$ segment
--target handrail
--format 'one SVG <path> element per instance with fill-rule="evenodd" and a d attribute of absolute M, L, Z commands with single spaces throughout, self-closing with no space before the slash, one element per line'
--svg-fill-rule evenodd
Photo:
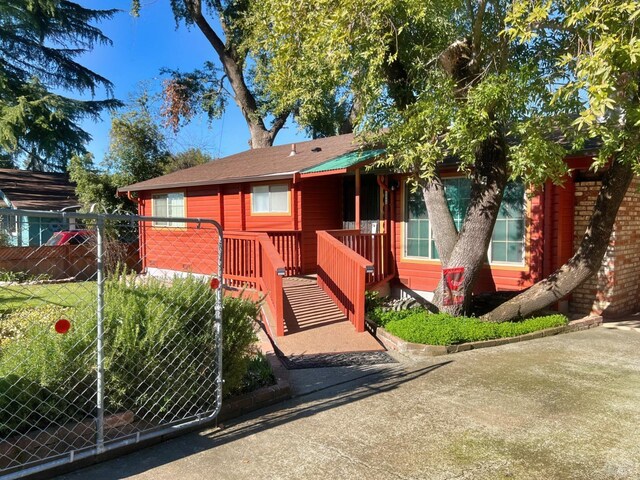
<path fill-rule="evenodd" d="M 367 281 L 367 285 L 375 284 L 389 277 L 392 267 L 389 262 L 387 240 L 387 234 L 381 233 L 362 233 L 357 230 L 332 230 L 326 232 L 338 239 L 348 248 L 366 259 L 373 264 L 373 269 L 368 272 Z"/>
<path fill-rule="evenodd" d="M 365 328 L 365 281 L 367 273 L 373 271 L 373 264 L 369 261 L 345 245 L 328 231 L 317 231 L 318 245 L 317 257 L 318 267 L 318 285 L 325 291 L 352 323 L 358 332 L 363 332 Z"/>
<path fill-rule="evenodd" d="M 267 301 L 276 321 L 276 336 L 284 336 L 284 299 L 283 282 L 282 278 L 286 275 L 286 265 L 267 234 L 261 234 L 259 240 L 261 255 L 261 263 L 260 286 L 262 291 L 267 292 Z"/>
<path fill-rule="evenodd" d="M 276 248 L 267 234 L 263 232 L 231 231 L 224 231 L 225 247 L 225 281 L 229 284 L 235 286 L 245 286 L 266 293 L 266 300 L 275 318 L 277 336 L 284 335 L 284 292 L 281 278 L 287 275 L 287 266 Z"/>

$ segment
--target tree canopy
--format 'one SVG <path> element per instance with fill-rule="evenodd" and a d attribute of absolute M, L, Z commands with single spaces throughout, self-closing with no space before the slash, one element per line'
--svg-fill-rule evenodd
<path fill-rule="evenodd" d="M 637 127 L 637 113 L 628 106 L 620 108 L 619 94 L 637 101 L 637 41 L 634 36 L 638 1 L 611 2 L 578 0 L 542 1 L 479 0 L 472 2 L 453 0 L 402 0 L 319 2 L 308 0 L 267 0 L 253 5 L 248 20 L 252 33 L 248 47 L 258 56 L 269 58 L 269 64 L 257 64 L 257 75 L 284 103 L 298 99 L 300 119 L 311 118 L 324 97 L 354 97 L 362 105 L 358 131 L 374 137 L 382 132 L 388 153 L 383 163 L 409 175 L 422 190 L 442 265 L 466 268 L 463 289 L 468 300 L 486 255 L 497 212 L 508 180 L 515 179 L 538 186 L 548 180 L 560 182 L 569 169 L 562 157 L 588 137 L 600 137 L 603 146 L 593 168 L 603 167 L 612 154 L 627 156 L 637 164 L 637 150 L 627 150 L 632 133 L 624 125 L 630 121 Z M 471 200 L 461 227 L 458 232 L 448 210 L 437 166 L 451 154 L 459 160 L 459 169 L 471 178 Z M 605 182 L 604 197 L 615 200 L 601 205 L 600 215 L 596 215 L 598 235 L 588 235 L 599 244 L 607 243 L 621 190 L 624 195 L 626 173 L 610 169 L 615 181 Z M 602 256 L 600 247 L 582 252 Z M 591 262 L 584 272 L 594 269 Z M 559 288 L 561 296 L 569 292 Z"/>
<path fill-rule="evenodd" d="M 109 44 L 110 40 L 93 24 L 113 16 L 117 10 L 94 10 L 85 8 L 74 2 L 65 0 L 3 0 L 0 4 L 0 55 L 2 59 L 0 66 L 0 154 L 8 165 L 25 167 L 33 170 L 64 171 L 69 158 L 74 154 L 86 152 L 85 145 L 92 136 L 78 125 L 82 118 L 97 118 L 104 109 L 116 107 L 120 104 L 113 99 L 99 100 L 80 100 L 58 93 L 63 90 L 94 95 L 102 88 L 108 96 L 112 96 L 112 84 L 107 79 L 78 63 L 77 58 L 98 44 Z"/>

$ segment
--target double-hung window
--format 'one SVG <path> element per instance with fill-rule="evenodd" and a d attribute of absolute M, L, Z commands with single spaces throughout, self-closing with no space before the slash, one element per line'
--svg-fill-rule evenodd
<path fill-rule="evenodd" d="M 525 196 L 524 187 L 521 183 L 509 182 L 506 187 L 502 203 L 500 207 L 488 252 L 488 258 L 490 263 L 522 264 L 524 260 L 525 224 Z M 413 192 L 407 187 L 405 211 L 406 212 L 405 249 L 404 253 L 406 257 L 438 260 L 439 256 L 435 245 L 431 222 L 428 217 L 421 190 Z M 444 180 L 445 195 L 456 227 L 460 231 L 470 200 L 470 180 L 466 178 L 452 178 Z"/>
<path fill-rule="evenodd" d="M 154 217 L 179 218 L 185 218 L 185 198 L 183 192 L 173 192 L 171 193 L 152 195 L 152 212 Z M 162 220 L 158 221 L 154 221 L 153 226 L 160 227 L 185 228 L 185 224 L 182 222 L 172 222 L 168 220 Z"/>
<path fill-rule="evenodd" d="M 251 198 L 251 206 L 252 213 L 262 214 L 277 213 L 287 214 L 289 211 L 289 202 L 288 185 L 286 184 L 255 185 L 252 187 Z"/>

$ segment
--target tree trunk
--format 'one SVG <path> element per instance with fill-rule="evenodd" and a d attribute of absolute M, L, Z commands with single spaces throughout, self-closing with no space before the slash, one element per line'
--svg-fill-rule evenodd
<path fill-rule="evenodd" d="M 435 292 L 433 302 L 443 311 L 457 316 L 465 313 L 469 308 L 474 285 L 484 264 L 491 237 L 508 178 L 507 169 L 506 146 L 503 139 L 495 137 L 484 141 L 476 154 L 476 164 L 472 179 L 470 203 L 460 232 L 454 247 L 447 261 L 441 261 L 443 268 L 464 267 L 464 276 L 460 289 L 464 297 L 464 304 L 447 306 L 442 304 L 443 280 L 441 279 Z M 441 225 L 440 219 L 436 219 L 435 230 L 449 227 Z"/>
<path fill-rule="evenodd" d="M 490 322 L 503 322 L 528 316 L 549 306 L 569 294 L 598 271 L 610 240 L 618 210 L 633 178 L 633 170 L 630 164 L 614 161 L 604 177 L 589 224 L 578 249 L 571 259 L 550 276 L 534 285 L 529 289 L 483 316 L 482 320 Z"/>
<path fill-rule="evenodd" d="M 250 132 L 250 139 L 249 144 L 251 148 L 263 148 L 272 146 L 276 135 L 285 124 L 290 112 L 284 112 L 276 116 L 270 128 L 267 128 L 259 110 L 255 96 L 249 89 L 245 81 L 243 68 L 244 58 L 238 58 L 237 50 L 232 46 L 227 46 L 213 29 L 202 13 L 202 0 L 184 0 L 188 10 L 193 20 L 209 42 L 218 56 L 228 80 L 234 93 L 233 99 L 240 109 Z M 227 35 L 225 24 L 221 21 L 223 32 Z"/>
<path fill-rule="evenodd" d="M 425 204 L 430 222 L 438 227 L 432 229 L 435 243 L 442 264 L 447 264 L 457 240 L 458 234 L 454 221 L 448 206 L 443 183 L 440 177 L 436 176 L 430 181 L 425 183 L 421 183 L 422 191 Z"/>

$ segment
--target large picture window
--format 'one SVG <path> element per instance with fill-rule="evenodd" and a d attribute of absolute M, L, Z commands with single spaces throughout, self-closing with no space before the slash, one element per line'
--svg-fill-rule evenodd
<path fill-rule="evenodd" d="M 509 182 L 505 188 L 505 192 L 495 225 L 488 253 L 489 263 L 503 263 L 522 264 L 524 260 L 525 222 L 525 196 L 524 187 L 521 183 Z M 405 256 L 435 260 L 439 259 L 430 222 L 421 191 L 412 192 L 407 186 L 406 205 Z M 470 180 L 466 178 L 453 178 L 444 180 L 445 195 L 457 230 L 461 228 L 470 200 Z"/>
<path fill-rule="evenodd" d="M 172 192 L 172 193 L 153 195 L 152 198 L 152 214 L 157 217 L 180 218 L 185 218 L 185 198 L 183 192 Z M 157 221 L 153 221 L 153 225 L 159 227 L 165 227 L 182 228 L 186 226 L 183 222 Z"/>
<path fill-rule="evenodd" d="M 256 185 L 252 187 L 252 213 L 289 213 L 288 184 L 273 184 L 271 185 Z"/>

